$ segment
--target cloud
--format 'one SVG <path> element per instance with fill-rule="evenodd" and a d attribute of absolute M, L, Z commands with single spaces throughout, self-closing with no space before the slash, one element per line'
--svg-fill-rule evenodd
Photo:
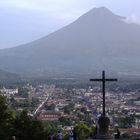
<path fill-rule="evenodd" d="M 131 14 L 133 15 L 128 16 L 125 21 L 128 23 L 135 23 L 140 25 L 140 17 L 139 17 L 135 14 Z"/>

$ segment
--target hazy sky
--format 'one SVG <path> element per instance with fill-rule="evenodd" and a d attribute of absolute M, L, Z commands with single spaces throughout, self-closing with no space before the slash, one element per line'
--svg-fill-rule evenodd
<path fill-rule="evenodd" d="M 50 33 L 70 23 L 86 12 L 95 7 L 99 7 L 104 6 L 108 8 L 118 15 L 125 16 L 129 22 L 133 22 L 138 23 L 140 24 L 140 0 L 0 0 L 0 48 L 11 47 L 24 43 L 26 43 L 41 37 Z"/>

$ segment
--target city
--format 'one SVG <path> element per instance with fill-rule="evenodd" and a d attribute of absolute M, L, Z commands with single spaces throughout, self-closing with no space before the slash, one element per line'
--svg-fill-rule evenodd
<path fill-rule="evenodd" d="M 27 84 L 22 87 L 13 89 L 8 89 L 4 87 L 0 89 L 1 95 L 6 97 L 8 104 L 17 111 L 21 111 L 27 109 L 28 111 L 28 115 L 39 120 L 43 122 L 48 121 L 53 122 L 57 125 L 57 129 L 60 128 L 68 132 L 74 128 L 78 123 L 85 123 L 90 126 L 98 125 L 98 120 L 102 113 L 102 96 L 101 89 L 100 85 L 92 86 L 87 87 L 89 88 L 73 88 L 69 89 L 60 87 L 55 87 L 57 86 L 52 84 L 50 85 L 45 84 L 33 86 L 31 84 Z M 115 134 L 117 128 L 119 128 L 122 136 L 128 135 L 128 137 L 140 137 L 140 91 L 138 88 L 135 92 L 130 91 L 126 92 L 122 91 L 122 92 L 116 87 L 114 92 L 108 88 L 108 90 L 106 93 L 106 113 L 109 118 L 111 122 L 110 127 L 110 133 Z"/>

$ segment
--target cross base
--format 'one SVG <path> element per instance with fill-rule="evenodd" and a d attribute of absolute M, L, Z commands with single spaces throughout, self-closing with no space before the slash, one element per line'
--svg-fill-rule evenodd
<path fill-rule="evenodd" d="M 98 121 L 99 127 L 99 134 L 97 135 L 97 139 L 104 139 L 109 140 L 107 139 L 112 139 L 110 135 L 109 136 L 109 132 L 108 129 L 109 131 L 109 126 L 110 122 L 109 118 L 105 116 L 101 116 Z"/>

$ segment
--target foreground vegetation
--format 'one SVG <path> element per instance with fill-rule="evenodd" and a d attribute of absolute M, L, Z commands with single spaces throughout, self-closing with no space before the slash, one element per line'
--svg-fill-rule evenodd
<path fill-rule="evenodd" d="M 0 139 L 3 140 L 8 140 L 12 138 L 12 136 L 16 136 L 16 140 L 48 140 L 50 135 L 54 135 L 57 136 L 57 132 L 58 128 L 56 123 L 56 126 L 55 123 L 51 122 L 41 122 L 29 116 L 26 110 L 20 111 L 22 112 L 17 112 L 8 107 L 8 106 L 4 97 L 0 96 Z M 79 124 L 74 128 L 77 139 L 81 140 L 86 138 L 90 136 L 91 132 L 92 133 L 90 128 L 85 124 Z M 69 135 L 64 131 L 62 131 L 63 135 L 63 139 L 68 139 Z"/>
<path fill-rule="evenodd" d="M 0 139 L 3 140 L 9 140 L 12 136 L 16 136 L 17 140 L 29 140 L 27 139 L 34 140 L 46 140 L 49 132 L 55 130 L 51 130 L 55 128 L 52 124 L 48 124 L 45 126 L 39 121 L 36 120 L 32 118 L 27 115 L 27 111 L 25 110 L 19 113 L 20 112 L 16 112 L 8 107 L 4 98 L 0 96 Z"/>

